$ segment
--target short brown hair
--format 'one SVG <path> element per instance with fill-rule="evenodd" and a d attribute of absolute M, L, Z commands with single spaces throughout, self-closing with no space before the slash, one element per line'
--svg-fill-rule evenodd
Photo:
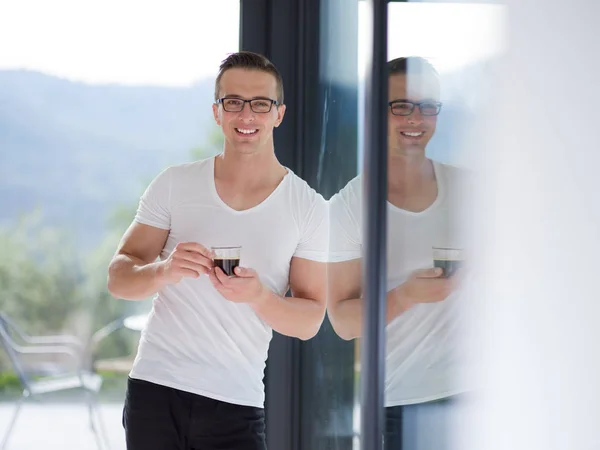
<path fill-rule="evenodd" d="M 407 57 L 402 57 L 394 59 L 388 62 L 387 65 L 389 75 L 408 74 L 408 73 L 415 74 L 422 74 L 429 73 L 439 77 L 438 73 L 434 66 L 426 59 L 418 56 L 411 56 Z"/>
<path fill-rule="evenodd" d="M 220 86 L 220 82 L 223 75 L 228 69 L 239 68 L 251 70 L 256 70 L 271 74 L 275 77 L 277 85 L 277 100 L 279 104 L 283 104 L 284 100 L 283 80 L 279 72 L 272 62 L 264 56 L 256 53 L 245 51 L 231 54 L 225 59 L 221 63 L 215 83 L 215 92 L 214 96 L 215 102 L 219 99 Z"/>

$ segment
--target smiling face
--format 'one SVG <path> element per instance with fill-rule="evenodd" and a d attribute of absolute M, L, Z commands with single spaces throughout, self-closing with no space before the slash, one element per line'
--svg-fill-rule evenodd
<path fill-rule="evenodd" d="M 273 128 L 279 126 L 283 119 L 285 112 L 285 105 L 272 105 L 270 112 L 255 112 L 264 110 L 272 100 L 277 100 L 277 82 L 275 77 L 269 73 L 255 69 L 232 68 L 224 72 L 220 80 L 219 93 L 219 98 L 227 98 L 225 106 L 221 103 L 213 105 L 213 112 L 216 123 L 222 128 L 225 138 L 225 146 L 227 150 L 247 154 L 271 150 L 273 149 Z M 256 101 L 254 107 L 254 112 L 249 103 L 245 102 L 240 112 L 225 111 L 239 104 L 241 100 L 261 100 L 265 102 Z"/>
<path fill-rule="evenodd" d="M 437 116 L 425 115 L 419 106 L 415 106 L 411 114 L 405 115 L 394 115 L 388 107 L 388 146 L 390 154 L 399 156 L 424 155 L 426 146 L 435 132 L 437 120 Z M 425 102 L 430 103 L 439 102 L 440 92 L 438 80 L 436 74 L 424 73 L 394 74 L 389 77 L 389 101 L 405 101 L 419 104 Z M 398 104 L 398 108 L 406 108 L 407 105 Z M 430 108 L 424 107 L 426 115 Z"/>

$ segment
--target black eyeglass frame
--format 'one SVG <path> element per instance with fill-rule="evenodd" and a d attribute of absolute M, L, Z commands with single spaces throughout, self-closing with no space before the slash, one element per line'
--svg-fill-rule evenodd
<path fill-rule="evenodd" d="M 226 112 L 239 112 L 243 111 L 246 103 L 249 103 L 251 110 L 255 113 L 260 114 L 264 114 L 269 113 L 272 109 L 273 105 L 280 106 L 280 103 L 276 100 L 268 98 L 262 98 L 262 97 L 250 99 L 249 100 L 238 97 L 224 97 L 217 99 L 216 103 L 221 104 Z M 225 107 L 224 100 L 228 99 L 237 100 L 243 102 L 241 108 L 238 110 L 229 110 Z M 265 111 L 256 111 L 253 106 L 253 102 L 257 101 L 263 101 L 270 102 L 269 110 Z"/>
<path fill-rule="evenodd" d="M 422 115 L 427 116 L 437 116 L 441 111 L 443 105 L 441 102 L 431 101 L 414 102 L 405 100 L 396 100 L 388 102 L 392 115 L 399 116 L 408 116 L 412 114 L 418 105 L 420 111 Z M 395 104 L 408 104 L 412 105 L 411 109 L 405 114 L 398 114 L 394 113 L 393 106 Z M 423 112 L 422 105 L 435 105 L 437 108 L 437 112 L 434 114 L 427 114 Z"/>

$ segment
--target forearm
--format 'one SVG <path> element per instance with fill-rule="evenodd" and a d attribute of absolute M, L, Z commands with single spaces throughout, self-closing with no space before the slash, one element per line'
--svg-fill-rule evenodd
<path fill-rule="evenodd" d="M 147 263 L 137 258 L 130 256 L 121 254 L 116 256 L 111 263 L 109 267 L 108 281 L 107 286 L 109 291 L 114 297 L 129 300 L 140 300 L 145 299 L 153 295 L 165 285 L 161 280 L 158 262 L 151 263 Z"/>
<path fill-rule="evenodd" d="M 329 318 L 337 334 L 345 340 L 351 340 L 362 336 L 363 303 L 362 298 L 353 298 L 338 302 L 335 306 L 335 310 L 329 312 Z M 409 309 L 410 305 L 408 301 L 404 301 L 398 297 L 394 291 L 390 291 L 386 297 L 386 325 L 390 323 L 404 312 Z"/>
<path fill-rule="evenodd" d="M 269 290 L 265 294 L 264 299 L 259 303 L 251 304 L 257 315 L 276 331 L 281 334 L 292 337 L 296 337 L 305 340 L 312 338 L 319 330 L 324 318 L 325 312 L 325 308 L 322 303 L 316 300 L 293 297 L 282 297 Z"/>

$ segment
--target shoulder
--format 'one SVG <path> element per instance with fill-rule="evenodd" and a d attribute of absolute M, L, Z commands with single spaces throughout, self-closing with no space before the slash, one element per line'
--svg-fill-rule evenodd
<path fill-rule="evenodd" d="M 194 162 L 168 166 L 158 173 L 152 180 L 146 189 L 144 196 L 161 196 L 170 200 L 174 195 L 182 195 L 183 193 L 192 189 L 196 189 L 198 185 L 198 181 L 204 179 L 208 173 L 206 170 L 211 160 L 203 160 Z"/>
<path fill-rule="evenodd" d="M 294 201 L 304 205 L 318 203 L 326 203 L 321 194 L 320 194 L 305 181 L 288 168 L 288 188 L 291 196 Z"/>
<path fill-rule="evenodd" d="M 474 182 L 475 174 L 473 170 L 453 165 L 438 163 L 436 161 L 437 172 L 442 175 L 445 181 L 450 185 L 459 187 L 468 185 Z"/>
<path fill-rule="evenodd" d="M 330 202 L 333 206 L 344 205 L 352 209 L 360 208 L 362 201 L 362 175 L 358 175 L 351 180 L 337 193 L 331 197 Z"/>
<path fill-rule="evenodd" d="M 155 182 L 160 181 L 163 183 L 167 183 L 173 187 L 183 187 L 197 183 L 198 180 L 205 178 L 209 174 L 208 172 L 212 166 L 212 159 L 206 159 L 193 162 L 171 165 L 162 170 L 155 178 Z"/>
<path fill-rule="evenodd" d="M 472 174 L 472 170 L 460 166 L 447 164 L 434 161 L 439 171 L 443 172 L 447 176 L 457 178 L 468 177 Z"/>
<path fill-rule="evenodd" d="M 444 164 L 439 164 L 438 168 L 440 173 L 443 178 L 444 188 L 448 201 L 455 207 L 463 208 L 470 204 L 476 191 L 476 175 L 473 170 L 461 167 Z"/>
<path fill-rule="evenodd" d="M 167 167 L 163 172 L 169 172 L 173 176 L 186 176 L 190 175 L 195 176 L 200 172 L 208 170 L 212 166 L 213 158 L 202 159 L 202 160 L 174 165 Z"/>

